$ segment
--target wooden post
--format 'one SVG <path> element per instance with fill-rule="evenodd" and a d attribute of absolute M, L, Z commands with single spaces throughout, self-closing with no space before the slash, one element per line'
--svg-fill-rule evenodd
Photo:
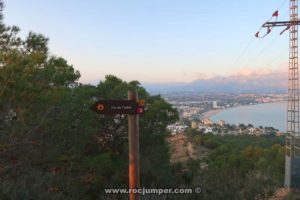
<path fill-rule="evenodd" d="M 129 150 L 129 188 L 132 189 L 137 189 L 140 187 L 139 174 L 139 118 L 138 114 L 130 115 L 129 113 L 128 118 L 128 130 Z M 137 92 L 129 91 L 128 92 L 128 100 L 133 100 L 138 101 L 138 96 Z M 138 200 L 140 196 L 136 193 L 130 193 L 129 195 L 129 199 L 132 200 Z"/>

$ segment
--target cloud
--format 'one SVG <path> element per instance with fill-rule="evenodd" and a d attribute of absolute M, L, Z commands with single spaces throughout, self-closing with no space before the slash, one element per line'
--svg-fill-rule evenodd
<path fill-rule="evenodd" d="M 282 74 L 287 73 L 287 68 L 285 65 L 285 68 L 281 67 L 276 69 L 266 68 L 257 68 L 253 69 L 249 68 L 245 68 L 241 69 L 235 73 L 234 73 L 228 77 L 233 76 L 245 76 L 243 77 L 252 76 L 259 76 L 271 74 Z"/>

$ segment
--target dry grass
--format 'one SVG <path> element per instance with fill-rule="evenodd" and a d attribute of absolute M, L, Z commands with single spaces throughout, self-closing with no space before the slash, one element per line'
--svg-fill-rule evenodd
<path fill-rule="evenodd" d="M 170 146 L 170 150 L 171 158 L 170 162 L 172 163 L 181 162 L 185 162 L 190 158 L 194 159 L 195 160 L 200 160 L 204 158 L 208 155 L 209 151 L 209 150 L 204 147 L 200 146 L 195 147 L 191 142 L 190 143 L 185 135 L 186 134 L 176 134 L 178 135 L 167 137 L 167 141 Z"/>

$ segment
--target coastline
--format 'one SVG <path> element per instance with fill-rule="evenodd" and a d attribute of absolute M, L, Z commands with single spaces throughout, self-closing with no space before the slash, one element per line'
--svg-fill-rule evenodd
<path fill-rule="evenodd" d="M 245 107 L 257 105 L 266 104 L 281 103 L 288 102 L 286 101 L 276 101 L 276 102 L 260 103 L 254 104 L 244 105 L 240 105 L 227 108 L 223 108 L 210 110 L 201 114 L 201 119 L 207 119 L 211 120 L 211 116 L 212 118 L 213 116 L 218 114 L 226 110 L 242 107 Z"/>
<path fill-rule="evenodd" d="M 201 118 L 204 119 L 209 119 L 213 116 L 225 110 L 226 108 L 222 109 L 218 109 L 210 110 L 201 114 Z"/>

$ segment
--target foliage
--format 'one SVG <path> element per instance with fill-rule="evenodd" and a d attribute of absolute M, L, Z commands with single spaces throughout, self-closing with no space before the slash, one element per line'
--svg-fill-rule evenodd
<path fill-rule="evenodd" d="M 201 171 L 201 177 L 200 181 L 204 191 L 201 195 L 201 198 L 206 199 L 264 199 L 273 194 L 276 189 L 283 186 L 284 164 L 284 157 L 285 153 L 283 137 L 269 136 L 258 136 L 241 135 L 237 136 L 229 135 L 225 136 L 205 135 L 195 135 L 194 137 L 196 141 L 200 140 L 202 145 L 212 150 L 212 151 L 207 159 L 208 166 L 207 170 Z"/>
<path fill-rule="evenodd" d="M 228 136 L 222 137 L 211 135 L 203 135 L 191 129 L 188 133 L 189 138 L 197 145 L 203 145 L 212 151 L 207 160 L 208 170 L 200 170 L 201 161 L 189 159 L 185 165 L 180 163 L 170 164 L 169 148 L 165 140 L 167 136 L 165 130 L 166 126 L 178 120 L 178 112 L 160 96 L 152 96 L 136 81 L 126 82 L 113 75 L 108 75 L 97 86 L 80 84 L 78 80 L 81 74 L 63 58 L 50 55 L 48 48 L 48 39 L 42 35 L 31 32 L 24 38 L 18 37 L 20 29 L 15 26 L 8 26 L 3 23 L 3 4 L 0 0 L 0 199 L 6 200 L 57 199 L 84 199 L 88 200 L 101 199 L 123 199 L 128 197 L 120 196 L 106 196 L 103 188 L 128 188 L 128 156 L 127 119 L 124 115 L 106 116 L 98 115 L 90 110 L 90 106 L 98 99 L 126 99 L 128 90 L 138 91 L 140 98 L 146 101 L 146 114 L 140 117 L 140 146 L 141 186 L 151 188 L 174 188 L 199 186 L 203 188 L 202 194 L 184 195 L 180 196 L 168 195 L 165 199 L 235 199 L 247 199 L 264 198 L 283 182 L 284 143 L 282 138 L 270 135 L 262 137 L 248 136 Z M 231 130 L 235 126 L 225 125 Z"/>
<path fill-rule="evenodd" d="M 128 157 L 127 126 L 127 119 L 124 115 L 108 116 L 98 115 L 90 110 L 90 106 L 98 99 L 126 99 L 128 90 L 138 91 L 139 97 L 146 100 L 146 114 L 140 120 L 140 143 L 141 181 L 142 185 L 156 187 L 170 185 L 175 186 L 177 177 L 169 161 L 168 147 L 165 141 L 165 128 L 167 124 L 175 122 L 178 118 L 177 111 L 169 104 L 159 96 L 150 96 L 138 81 L 126 82 L 112 75 L 108 75 L 96 86 L 79 84 L 78 80 L 81 75 L 63 58 L 50 55 L 48 49 L 48 39 L 42 35 L 30 32 L 24 40 L 18 36 L 20 29 L 15 26 L 6 26 L 0 18 L 0 128 L 0 182 L 0 199 L 111 199 L 104 195 L 104 188 L 128 188 Z M 0 12 L 4 9 L 0 0 Z"/>

